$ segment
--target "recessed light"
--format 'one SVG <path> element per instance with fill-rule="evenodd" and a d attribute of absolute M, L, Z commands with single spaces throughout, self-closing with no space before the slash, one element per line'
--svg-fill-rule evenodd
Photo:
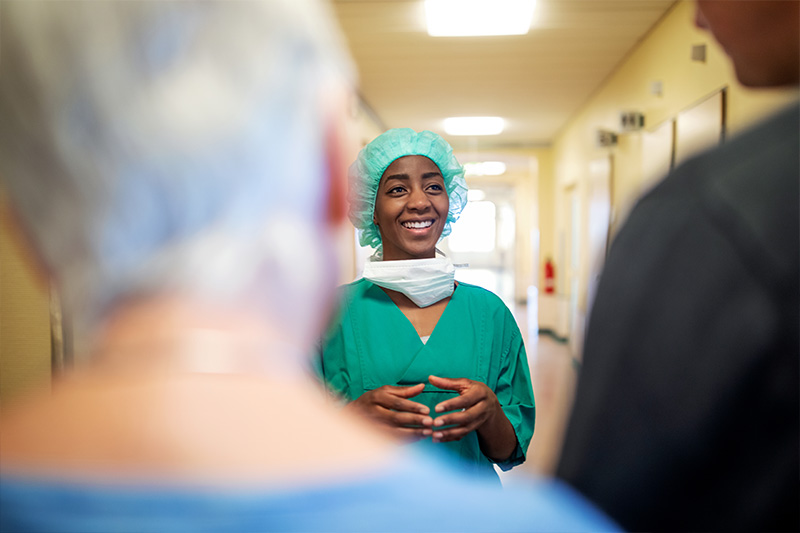
<path fill-rule="evenodd" d="M 496 135 L 502 132 L 504 128 L 505 122 L 501 117 L 451 117 L 444 119 L 444 128 L 446 133 L 450 135 L 463 136 Z"/>
<path fill-rule="evenodd" d="M 430 36 L 479 36 L 502 35 L 522 35 L 528 33 L 533 15 L 536 0 L 426 0 L 425 7 L 428 32 Z"/>

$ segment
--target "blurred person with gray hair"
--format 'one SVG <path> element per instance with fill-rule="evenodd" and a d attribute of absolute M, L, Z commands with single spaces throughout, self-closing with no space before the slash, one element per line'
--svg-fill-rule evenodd
<path fill-rule="evenodd" d="M 4 409 L 0 425 L 0 526 L 3 531 L 447 531 L 611 530 L 615 526 L 563 485 L 540 479 L 523 490 L 499 492 L 450 468 L 404 450 L 359 420 L 332 407 L 307 371 L 308 358 L 332 308 L 335 272 L 331 233 L 344 217 L 345 113 L 352 68 L 324 6 L 310 0 L 275 0 L 264 2 L 3 2 L 0 29 L 0 172 L 24 236 L 31 241 L 38 260 L 57 284 L 76 323 L 77 367 L 31 400 Z"/>

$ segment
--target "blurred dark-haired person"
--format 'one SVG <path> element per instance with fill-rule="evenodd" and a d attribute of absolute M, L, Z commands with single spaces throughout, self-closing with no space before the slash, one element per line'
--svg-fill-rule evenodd
<path fill-rule="evenodd" d="M 732 530 L 765 531 L 800 530 L 800 436 L 800 340 L 799 293 L 800 227 L 800 125 L 797 103 L 718 148 L 687 161 L 640 201 L 612 246 L 592 310 L 575 404 L 557 473 L 629 529 L 685 531 Z M 729 55 L 740 83 L 750 87 L 797 87 L 800 80 L 800 1 L 696 1 L 696 25 L 710 31 Z"/>
<path fill-rule="evenodd" d="M 194 531 L 505 531 L 614 529 L 612 524 L 563 484 L 541 480 L 524 490 L 503 492 L 464 478 L 457 470 L 414 456 L 331 405 L 308 370 L 311 354 L 333 307 L 335 268 L 332 231 L 344 217 L 347 106 L 352 69 L 327 11 L 314 0 L 272 0 L 264 2 L 2 2 L 0 23 L 0 172 L 22 232 L 59 288 L 74 320 L 80 364 L 35 399 L 3 408 L 0 435 L 0 531 Z"/>

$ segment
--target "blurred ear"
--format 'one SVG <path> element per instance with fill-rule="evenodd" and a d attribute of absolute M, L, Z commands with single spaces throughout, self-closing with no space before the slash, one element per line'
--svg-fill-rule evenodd
<path fill-rule="evenodd" d="M 352 96 L 349 90 L 341 88 L 331 91 L 328 95 L 328 122 L 326 130 L 326 151 L 328 174 L 328 210 L 327 217 L 330 224 L 334 226 L 343 222 L 347 214 L 347 169 L 357 153 L 355 139 L 353 134 L 354 122 L 349 111 L 351 104 Z"/>
<path fill-rule="evenodd" d="M 328 127 L 326 153 L 328 172 L 328 183 L 327 218 L 330 225 L 335 226 L 343 222 L 347 212 L 346 199 L 346 164 L 344 150 L 342 146 L 341 134 L 334 124 Z"/>
<path fill-rule="evenodd" d="M 705 30 L 709 30 L 709 26 L 704 14 L 703 15 L 702 9 L 700 4 L 696 2 L 695 7 L 695 18 L 694 23 L 697 28 Z"/>

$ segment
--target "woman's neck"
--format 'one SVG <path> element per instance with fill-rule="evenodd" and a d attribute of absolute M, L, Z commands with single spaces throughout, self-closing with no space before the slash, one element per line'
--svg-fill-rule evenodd
<path fill-rule="evenodd" d="M 420 255 L 413 255 L 397 250 L 382 250 L 380 257 L 382 261 L 393 261 L 410 260 L 431 259 L 435 258 L 438 250 L 434 248 L 434 250 Z"/>

